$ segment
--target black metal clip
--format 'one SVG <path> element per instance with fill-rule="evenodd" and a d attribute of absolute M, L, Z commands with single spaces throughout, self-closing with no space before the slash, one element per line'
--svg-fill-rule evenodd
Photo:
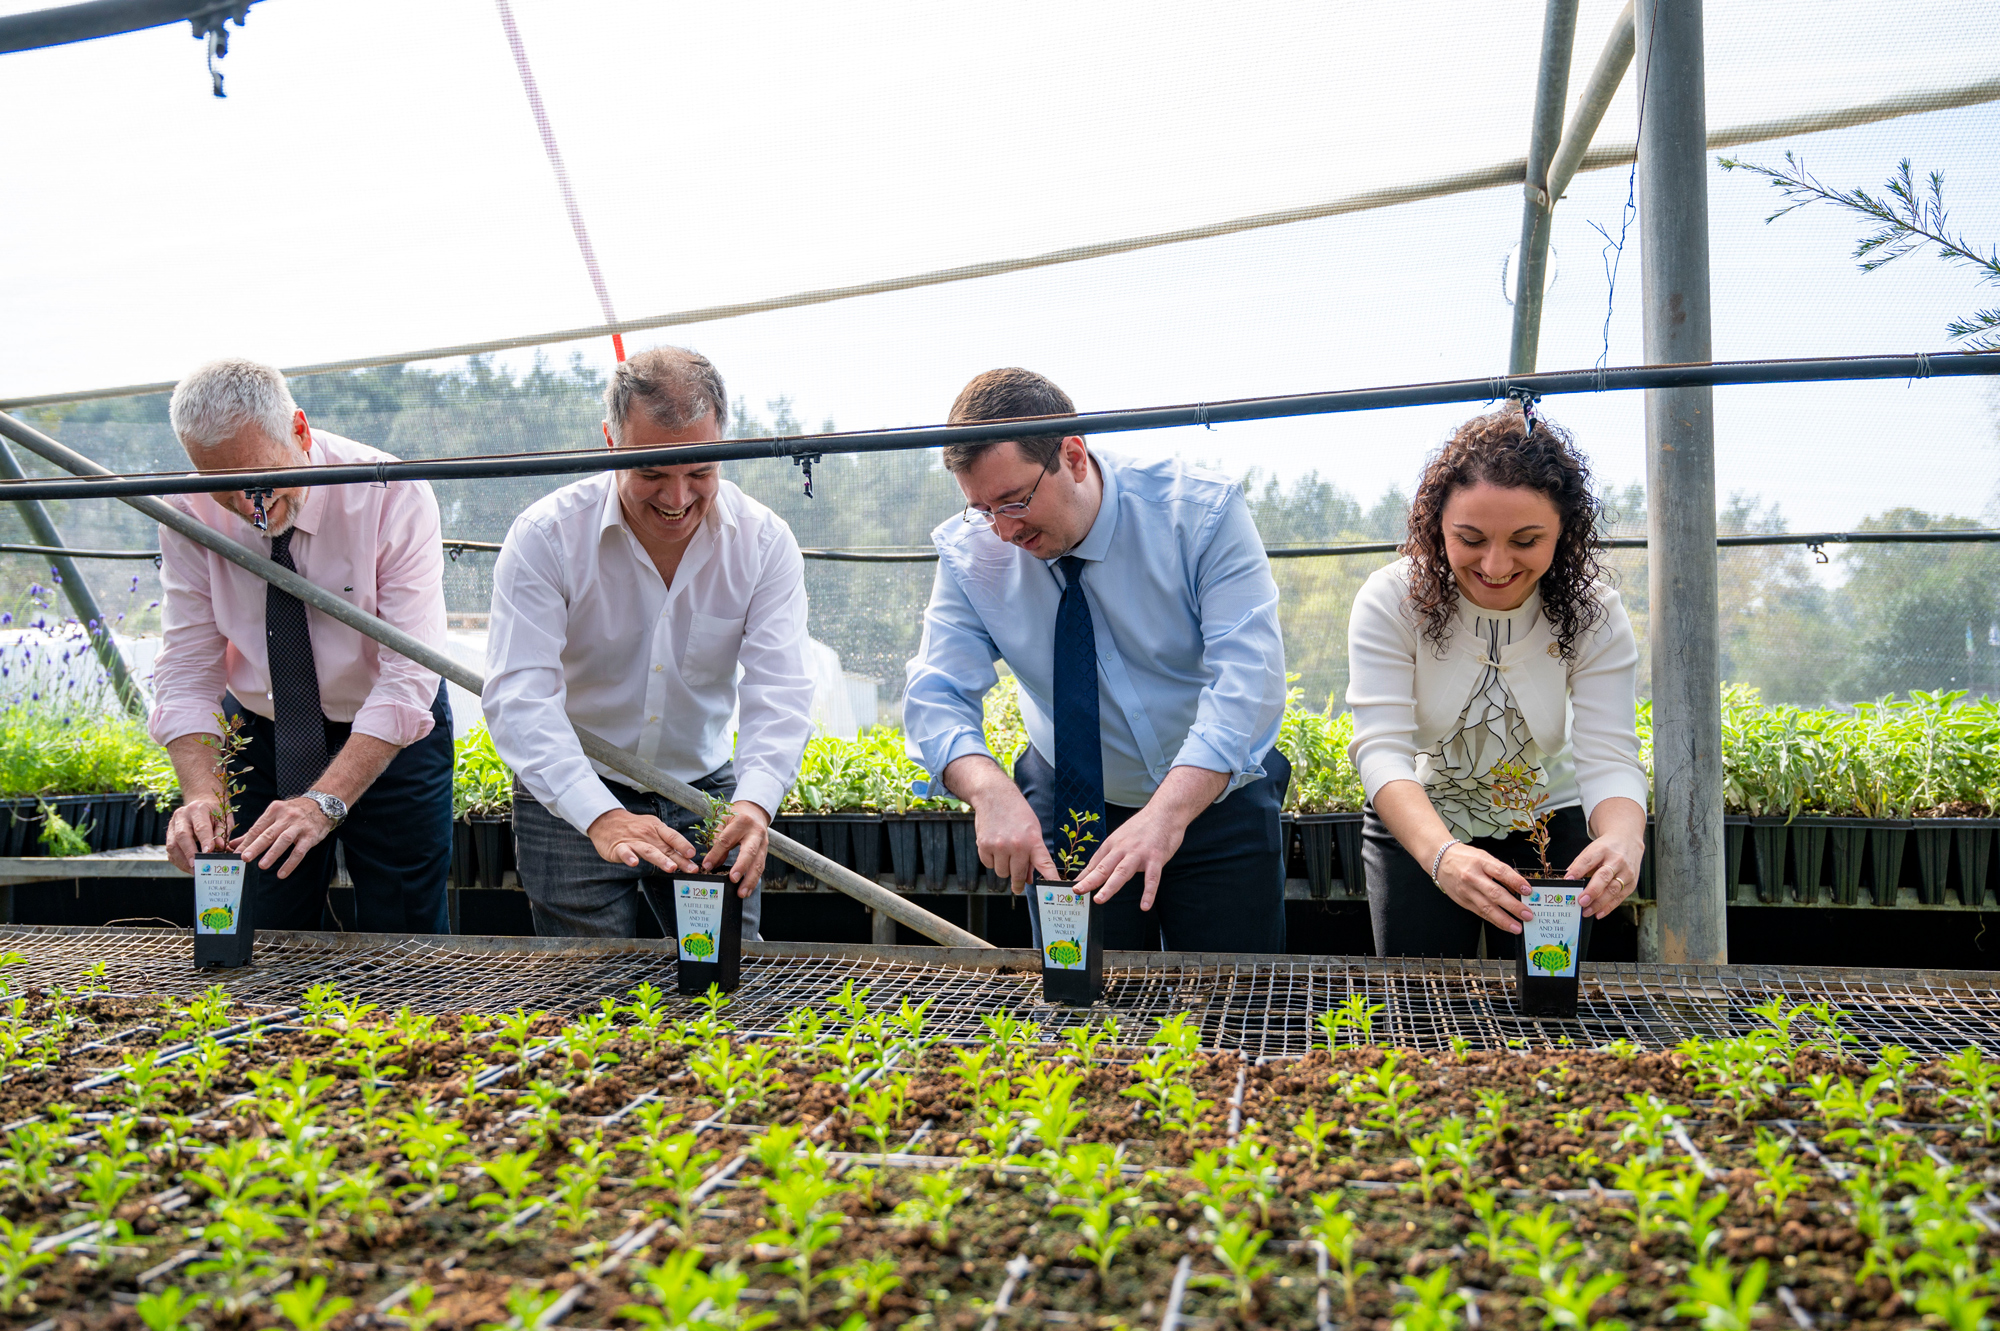
<path fill-rule="evenodd" d="M 1807 548 L 1816 558 L 1816 563 L 1822 565 L 1829 564 L 1830 560 L 1824 549 L 1824 542 L 1807 542 Z"/>
<path fill-rule="evenodd" d="M 1540 395 L 1527 388 L 1513 387 L 1508 389 L 1507 396 L 1519 403 L 1525 421 L 1527 433 L 1531 435 L 1536 427 L 1538 420 L 1535 409 Z"/>
<path fill-rule="evenodd" d="M 794 465 L 802 469 L 803 477 L 803 496 L 809 499 L 814 498 L 812 467 L 815 463 L 822 460 L 823 455 L 819 453 L 795 455 L 791 459 Z"/>
<path fill-rule="evenodd" d="M 268 517 L 265 504 L 275 495 L 275 489 L 268 487 L 244 488 L 243 494 L 250 499 L 253 505 L 252 524 L 261 532 L 268 531 Z"/>
<path fill-rule="evenodd" d="M 463 552 L 463 548 L 454 544 L 447 544 L 445 547 L 445 552 L 454 564 L 458 561 Z"/>
<path fill-rule="evenodd" d="M 229 44 L 225 21 L 233 19 L 239 29 L 244 26 L 249 8 L 257 0 L 222 0 L 206 9 L 188 16 L 193 36 L 198 40 L 205 40 L 208 71 L 211 77 L 213 97 L 224 98 L 224 76 L 216 63 L 227 56 Z"/>

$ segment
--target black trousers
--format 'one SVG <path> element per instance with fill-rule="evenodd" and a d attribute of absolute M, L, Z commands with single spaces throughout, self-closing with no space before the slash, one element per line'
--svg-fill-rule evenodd
<path fill-rule="evenodd" d="M 1144 877 L 1134 876 L 1101 911 L 1107 949 L 1280 953 L 1285 950 L 1284 850 L 1279 811 L 1291 776 L 1289 763 L 1276 747 L 1262 761 L 1267 774 L 1206 809 L 1189 824 L 1181 845 L 1164 869 L 1152 911 L 1140 911 Z M 1053 803 L 1054 768 L 1029 745 L 1015 762 L 1014 779 L 1040 821 L 1044 838 L 1053 856 L 1058 828 Z M 1107 804 L 1105 837 L 1140 811 L 1136 808 Z M 1036 948 L 1042 945 L 1036 897 L 1027 893 Z"/>
<path fill-rule="evenodd" d="M 1376 953 L 1380 957 L 1477 957 L 1481 928 L 1485 931 L 1489 958 L 1513 958 L 1518 939 L 1453 901 L 1431 879 L 1428 865 L 1421 865 L 1404 849 L 1370 805 L 1365 811 L 1363 823 L 1363 860 Z M 1592 840 L 1580 806 L 1556 809 L 1550 822 L 1551 842 L 1547 859 L 1558 877 Z M 1539 874 L 1539 861 L 1526 836 L 1514 834 L 1504 838 L 1476 837 L 1470 844 L 1522 872 Z"/>
<path fill-rule="evenodd" d="M 442 681 L 432 707 L 433 728 L 428 735 L 403 749 L 353 806 L 343 824 L 313 849 L 286 879 L 276 876 L 283 859 L 267 871 L 251 865 L 247 873 L 255 928 L 313 930 L 330 927 L 361 931 L 414 934 L 448 934 L 447 890 L 451 850 L 453 756 L 451 712 Z M 249 741 L 234 772 L 243 789 L 232 835 L 248 831 L 276 797 L 275 723 L 246 710 L 233 696 L 224 696 L 225 713 L 243 718 Z M 354 920 L 332 919 L 326 896 L 335 869 L 334 843 L 342 845 L 355 897 Z M 352 732 L 350 724 L 326 721 L 328 754 L 337 754 Z"/>

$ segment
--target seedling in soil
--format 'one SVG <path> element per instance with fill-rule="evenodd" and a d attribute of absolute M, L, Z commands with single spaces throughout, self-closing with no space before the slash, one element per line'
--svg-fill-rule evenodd
<path fill-rule="evenodd" d="M 989 1065 L 993 1052 L 993 1046 L 980 1046 L 972 1049 L 954 1049 L 956 1064 L 950 1071 L 964 1083 L 966 1098 L 976 1101 L 982 1098 L 985 1086 L 996 1073 Z"/>
<path fill-rule="evenodd" d="M 1087 868 L 1091 853 L 1089 847 L 1098 841 L 1097 835 L 1087 829 L 1101 820 L 1096 812 L 1081 812 L 1071 809 L 1060 833 L 1060 842 L 1055 852 L 1055 858 L 1064 878 L 1074 882 Z"/>
<path fill-rule="evenodd" d="M 39 1205 L 52 1179 L 53 1172 L 66 1158 L 65 1132 L 53 1124 L 29 1122 L 4 1135 L 4 1158 L 0 1163 L 5 1169 L 12 1187 L 21 1198 L 32 1205 Z"/>
<path fill-rule="evenodd" d="M 1375 1016 L 1386 1010 L 1385 1004 L 1369 1004 L 1364 995 L 1352 995 L 1340 1006 L 1323 1012 L 1317 1019 L 1317 1024 L 1326 1039 L 1329 1051 L 1344 1047 L 1364 1047 L 1373 1045 L 1373 1027 Z M 1341 1032 L 1349 1032 L 1348 1037 L 1343 1041 Z"/>
<path fill-rule="evenodd" d="M 272 1301 L 297 1331 L 323 1331 L 355 1304 L 347 1297 L 327 1298 L 325 1277 L 314 1277 L 277 1293 Z"/>
<path fill-rule="evenodd" d="M 1425 1205 L 1430 1206 L 1441 1170 L 1447 1174 L 1455 1168 L 1464 1169 L 1471 1159 L 1471 1149 L 1465 1138 L 1464 1119 L 1453 1117 L 1440 1124 L 1437 1130 L 1431 1133 L 1410 1138 L 1408 1144 L 1419 1165 L 1419 1178 L 1416 1185 L 1420 1191 Z"/>
<path fill-rule="evenodd" d="M 1654 1166 L 1646 1155 L 1633 1155 L 1615 1169 L 1614 1182 L 1618 1189 L 1630 1192 L 1633 1197 L 1631 1209 L 1619 1211 L 1633 1220 L 1636 1238 L 1642 1244 L 1663 1225 L 1657 1207 L 1668 1182 L 1673 1176 L 1672 1171 Z"/>
<path fill-rule="evenodd" d="M 698 1136 L 692 1131 L 682 1131 L 659 1137 L 648 1132 L 635 1143 L 628 1143 L 626 1148 L 638 1150 L 645 1157 L 646 1169 L 636 1180 L 640 1186 L 658 1188 L 667 1194 L 670 1203 L 662 1209 L 671 1216 L 680 1234 L 692 1233 L 693 1215 L 689 1199 L 700 1184 L 708 1167 L 720 1157 L 718 1151 L 697 1152 Z"/>
<path fill-rule="evenodd" d="M 1978 1286 L 1968 1282 L 1939 1279 L 1927 1282 L 1915 1303 L 1919 1311 L 1937 1318 L 1948 1331 L 1984 1331 L 1992 1325 L 1987 1314 L 1995 1299 L 1989 1297 L 1977 1297 Z"/>
<path fill-rule="evenodd" d="M 838 1305 L 844 1308 L 862 1304 L 870 1317 L 878 1315 L 883 1298 L 903 1285 L 903 1278 L 897 1274 L 898 1263 L 894 1257 L 880 1256 L 833 1269 L 829 1274 L 839 1282 L 842 1292 Z"/>
<path fill-rule="evenodd" d="M 952 1226 L 951 1217 L 954 1209 L 970 1194 L 970 1190 L 957 1184 L 955 1170 L 945 1170 L 922 1175 L 917 1180 L 917 1195 L 902 1202 L 895 1211 L 895 1219 L 908 1226 L 928 1228 L 931 1244 L 942 1251 L 948 1246 Z"/>
<path fill-rule="evenodd" d="M 1753 1324 L 1761 1311 L 1759 1301 L 1767 1280 L 1768 1263 L 1759 1259 L 1739 1279 L 1734 1277 L 1726 1260 L 1699 1264 L 1689 1269 L 1687 1283 L 1675 1288 L 1673 1293 L 1682 1299 L 1675 1308 L 1676 1316 L 1698 1318 L 1704 1331 L 1753 1331 Z"/>
<path fill-rule="evenodd" d="M 685 1248 L 669 1255 L 657 1266 L 638 1268 L 641 1283 L 633 1287 L 635 1293 L 649 1294 L 659 1304 L 631 1303 L 619 1307 L 615 1315 L 632 1320 L 649 1331 L 691 1331 L 695 1328 L 730 1328 L 734 1331 L 755 1331 L 777 1319 L 770 1313 L 743 1314 L 738 1306 L 747 1278 L 738 1273 L 734 1262 L 724 1262 L 708 1273 L 700 1268 L 701 1252 Z"/>
<path fill-rule="evenodd" d="M 1292 1133 L 1306 1144 L 1308 1168 L 1316 1169 L 1328 1138 L 1341 1129 L 1338 1121 L 1321 1122 L 1314 1109 L 1308 1108 L 1293 1125 Z"/>
<path fill-rule="evenodd" d="M 1080 1239 L 1075 1249 L 1076 1254 L 1093 1263 L 1102 1281 L 1108 1279 L 1110 1266 L 1118 1251 L 1134 1228 L 1133 1221 L 1120 1210 L 1139 1194 L 1130 1188 L 1113 1188 L 1079 1203 L 1063 1203 L 1052 1208 L 1052 1215 L 1076 1217 Z"/>
<path fill-rule="evenodd" d="M 1479 1089 L 1476 1093 L 1480 1104 L 1476 1114 L 1475 1140 L 1490 1145 L 1504 1142 L 1517 1130 L 1509 1115 L 1511 1100 L 1505 1091 L 1493 1089 Z"/>
<path fill-rule="evenodd" d="M 1355 1078 L 1347 1093 L 1347 1098 L 1354 1103 L 1373 1106 L 1362 1121 L 1364 1127 L 1389 1133 L 1395 1140 L 1406 1141 L 1421 1121 L 1421 1112 L 1413 1103 L 1420 1090 L 1415 1078 L 1399 1069 L 1400 1054 L 1389 1052 L 1371 1072 Z"/>
<path fill-rule="evenodd" d="M 1096 1050 L 1107 1042 L 1115 1043 L 1119 1033 L 1119 1025 L 1116 1018 L 1108 1018 L 1101 1024 L 1088 1023 L 1079 1027 L 1072 1027 L 1063 1032 L 1064 1041 L 1084 1068 L 1093 1067 Z"/>
<path fill-rule="evenodd" d="M 890 1137 L 897 1135 L 897 1125 L 905 1109 L 908 1079 L 905 1075 L 881 1086 L 870 1085 L 862 1090 L 859 1110 L 866 1124 L 860 1129 L 861 1134 L 876 1143 L 881 1164 L 886 1168 Z"/>
<path fill-rule="evenodd" d="M 1360 1277 L 1376 1269 L 1376 1263 L 1357 1260 L 1356 1247 L 1359 1236 L 1356 1220 L 1352 1213 L 1341 1209 L 1342 1195 L 1336 1192 L 1315 1195 L 1312 1200 L 1318 1219 L 1304 1228 L 1305 1237 L 1324 1246 L 1332 1263 L 1338 1267 L 1345 1307 L 1350 1319 L 1356 1314 L 1356 1283 Z"/>
<path fill-rule="evenodd" d="M 1020 1114 L 1023 1133 L 1041 1143 L 1044 1151 L 1059 1152 L 1064 1141 L 1086 1118 L 1086 1111 L 1075 1105 L 1075 1093 L 1084 1080 L 1080 1074 L 1066 1072 L 1051 1064 L 1043 1063 L 1031 1070 L 1011 1108 Z"/>
<path fill-rule="evenodd" d="M 1678 1172 L 1664 1190 L 1664 1208 L 1673 1221 L 1674 1227 L 1686 1236 L 1698 1262 L 1706 1259 L 1710 1248 L 1721 1238 L 1713 1223 L 1728 1205 L 1726 1192 L 1706 1199 L 1701 1196 L 1705 1180 L 1697 1171 Z"/>
<path fill-rule="evenodd" d="M 199 1331 L 199 1324 L 194 1321 L 195 1315 L 209 1305 L 207 1296 L 190 1296 L 177 1286 L 170 1286 L 156 1293 L 143 1293 L 137 1299 L 134 1310 L 149 1331 Z"/>
<path fill-rule="evenodd" d="M 273 1220 L 252 1208 L 239 1205 L 223 1206 L 219 1218 L 204 1227 L 201 1234 L 206 1245 L 218 1254 L 214 1258 L 193 1263 L 188 1269 L 191 1276 L 217 1275 L 223 1292 L 217 1307 L 232 1320 L 255 1298 L 254 1287 L 274 1274 L 262 1246 L 284 1239 L 284 1232 Z"/>
<path fill-rule="evenodd" d="M 1448 1266 L 1441 1266 L 1425 1277 L 1411 1277 L 1408 1285 L 1409 1297 L 1394 1304 L 1396 1331 L 1455 1331 L 1460 1319 L 1458 1310 L 1464 1306 L 1465 1296 L 1457 1289 L 1455 1272 Z"/>
<path fill-rule="evenodd" d="M 330 1145 L 315 1151 L 304 1150 L 290 1151 L 276 1161 L 277 1171 L 285 1180 L 291 1200 L 276 1207 L 278 1214 L 304 1219 L 306 1238 L 317 1241 L 322 1235 L 321 1214 L 340 1199 L 343 1185 L 333 1165 L 338 1148 Z M 460 1159 L 470 1159 L 461 1153 Z"/>
<path fill-rule="evenodd" d="M 1513 1268 L 1517 1275 L 1535 1279 L 1546 1285 L 1554 1281 L 1558 1272 L 1582 1251 L 1582 1244 L 1568 1239 L 1572 1225 L 1555 1219 L 1555 1206 L 1545 1204 L 1537 1214 L 1514 1214 L 1509 1220 L 1510 1234 L 1524 1245 Z"/>
<path fill-rule="evenodd" d="M 1663 1159 L 1675 1117 L 1687 1114 L 1688 1110 L 1683 1106 L 1668 1104 L 1655 1095 L 1629 1092 L 1624 1095 L 1629 1108 L 1606 1115 L 1606 1122 L 1620 1125 L 1618 1139 L 1621 1149 L 1639 1146 L 1649 1161 L 1656 1163 Z"/>
<path fill-rule="evenodd" d="M 1189 1134 L 1198 1132 L 1204 1127 L 1206 1115 L 1214 1106 L 1214 1100 L 1198 1097 L 1192 1086 L 1178 1082 L 1170 1087 L 1168 1095 L 1168 1109 L 1164 1119 L 1164 1126 Z"/>
<path fill-rule="evenodd" d="M 1774 1221 L 1782 1220 L 1788 1198 L 1806 1190 L 1809 1182 L 1800 1174 L 1790 1153 L 1791 1142 L 1760 1128 L 1756 1134 L 1754 1152 L 1761 1175 L 1753 1186 L 1757 1198 L 1769 1206 Z"/>
<path fill-rule="evenodd" d="M 411 1286 L 405 1298 L 386 1314 L 389 1319 L 400 1321 L 407 1331 L 427 1331 L 431 1324 L 441 1318 L 442 1310 L 430 1311 L 435 1297 L 435 1288 L 427 1283 L 419 1282 Z"/>
<path fill-rule="evenodd" d="M 1212 1207 L 1204 1211 L 1211 1228 L 1208 1236 L 1211 1252 L 1226 1269 L 1228 1275 L 1200 1274 L 1191 1276 L 1189 1284 L 1233 1290 L 1239 1312 L 1248 1313 L 1255 1305 L 1257 1283 L 1276 1271 L 1278 1264 L 1275 1260 L 1259 1258 L 1261 1250 L 1271 1236 L 1267 1231 L 1256 1229 L 1247 1217 L 1228 1218 Z"/>
<path fill-rule="evenodd" d="M 1608 1324 L 1593 1321 L 1591 1314 L 1594 1306 L 1625 1282 L 1619 1273 L 1606 1271 L 1584 1278 L 1576 1265 L 1565 1268 L 1556 1281 L 1544 1284 L 1538 1296 L 1532 1296 L 1525 1302 L 1542 1307 L 1545 1311 L 1544 1326 L 1551 1331 L 1596 1331 Z"/>
<path fill-rule="evenodd" d="M 607 1171 L 606 1149 L 599 1141 L 579 1141 L 571 1142 L 570 1149 L 576 1161 L 558 1166 L 556 1173 L 556 1219 L 559 1227 L 568 1233 L 579 1233 L 599 1212 L 592 1206 Z"/>
<path fill-rule="evenodd" d="M 842 1189 L 824 1176 L 824 1171 L 799 1168 L 783 1176 L 766 1179 L 761 1186 L 769 1206 L 766 1219 L 774 1227 L 753 1237 L 752 1243 L 768 1243 L 788 1250 L 789 1256 L 778 1266 L 794 1278 L 801 1317 L 809 1316 L 812 1291 L 831 1277 L 813 1270 L 817 1254 L 838 1239 L 846 1217 L 824 1211 L 822 1206 Z"/>
<path fill-rule="evenodd" d="M 385 1181 L 380 1164 L 369 1164 L 358 1170 L 343 1174 L 334 1196 L 333 1206 L 340 1212 L 349 1228 L 358 1230 L 371 1239 L 378 1232 L 380 1216 L 393 1210 L 390 1201 L 382 1194 Z"/>
<path fill-rule="evenodd" d="M 53 1253 L 34 1253 L 32 1249 L 38 1238 L 38 1226 L 17 1223 L 0 1215 L 0 1312 L 13 1312 L 27 1294 L 31 1293 L 37 1282 L 29 1276 L 35 1268 L 56 1261 Z"/>
<path fill-rule="evenodd" d="M 80 1195 L 89 1203 L 86 1213 L 100 1225 L 97 1240 L 100 1266 L 109 1266 L 112 1246 L 124 1234 L 129 1232 L 129 1225 L 115 1217 L 124 1200 L 139 1186 L 139 1178 L 123 1169 L 119 1161 L 105 1154 L 93 1153 L 87 1157 L 77 1175 Z"/>
<path fill-rule="evenodd" d="M 1489 1266 L 1497 1269 L 1509 1264 L 1515 1249 L 1509 1237 L 1511 1213 L 1506 1210 L 1491 1190 L 1468 1188 L 1464 1193 L 1465 1203 L 1480 1221 L 1481 1230 L 1467 1234 L 1467 1242 L 1484 1248 Z M 1320 1207 L 1320 1198 L 1315 1198 L 1315 1206 Z"/>
<path fill-rule="evenodd" d="M 510 1152 L 500 1152 L 482 1163 L 483 1172 L 495 1184 L 495 1190 L 482 1193 L 475 1197 L 472 1204 L 476 1208 L 501 1207 L 505 1218 L 496 1233 L 503 1232 L 511 1237 L 512 1217 L 523 1208 L 523 1200 L 529 1189 L 543 1177 L 532 1165 L 540 1150 L 530 1149 Z"/>
<path fill-rule="evenodd" d="M 1543 774 L 1535 767 L 1517 760 L 1509 763 L 1495 765 L 1489 774 L 1494 808 L 1514 831 L 1522 834 L 1536 851 L 1539 864 L 1539 877 L 1555 877 L 1547 858 L 1551 837 L 1549 825 L 1556 811 L 1545 809 L 1549 796 Z"/>

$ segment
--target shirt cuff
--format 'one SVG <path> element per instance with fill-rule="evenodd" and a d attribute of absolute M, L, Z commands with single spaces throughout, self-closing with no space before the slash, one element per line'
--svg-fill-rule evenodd
<path fill-rule="evenodd" d="M 426 737 L 434 727 L 434 718 L 429 706 L 417 707 L 406 703 L 370 698 L 364 702 L 352 725 L 352 733 L 366 734 L 398 748 L 404 748 Z"/>
<path fill-rule="evenodd" d="M 623 808 L 623 804 L 609 790 L 605 782 L 594 773 L 590 773 L 575 782 L 556 796 L 554 812 L 587 836 L 589 827 L 597 818 L 614 809 Z"/>
<path fill-rule="evenodd" d="M 967 755 L 980 755 L 993 758 L 980 731 L 971 727 L 964 727 L 933 739 L 926 747 L 936 751 L 939 744 L 943 744 L 941 756 L 934 765 L 927 764 L 934 787 L 933 794 L 942 794 L 946 789 L 945 772 L 953 762 Z"/>
<path fill-rule="evenodd" d="M 219 735 L 213 707 L 204 713 L 192 707 L 157 708 L 149 719 L 148 730 L 153 741 L 163 747 L 174 740 L 187 735 Z"/>
<path fill-rule="evenodd" d="M 1650 810 L 1650 793 L 1644 774 L 1620 769 L 1616 774 L 1594 779 L 1587 791 L 1580 790 L 1583 811 L 1588 821 L 1598 804 L 1608 798 L 1621 797 L 1631 799 L 1644 810 Z"/>
<path fill-rule="evenodd" d="M 1190 731 L 1171 766 L 1186 767 L 1227 774 L 1230 778 L 1220 799 L 1241 786 L 1262 778 L 1266 772 L 1255 760 L 1243 767 L 1226 755 L 1201 733 L 1202 727 Z M 1238 739 L 1235 732 L 1223 732 L 1232 740 Z"/>
<path fill-rule="evenodd" d="M 1376 794 L 1384 785 L 1400 780 L 1415 782 L 1419 780 L 1413 761 L 1399 754 L 1391 754 L 1362 760 L 1358 767 L 1367 800 L 1372 802 Z"/>
<path fill-rule="evenodd" d="M 775 776 L 763 771 L 748 771 L 738 778 L 731 799 L 754 802 L 764 809 L 774 819 L 785 797 L 787 786 Z"/>

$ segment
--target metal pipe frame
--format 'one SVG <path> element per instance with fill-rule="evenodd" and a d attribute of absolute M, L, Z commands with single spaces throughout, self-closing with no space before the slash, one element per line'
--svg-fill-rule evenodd
<path fill-rule="evenodd" d="M 1646 402 L 1649 579 L 1653 650 L 1654 782 L 1659 956 L 1645 959 L 1679 963 L 1723 964 L 1728 954 L 1720 690 L 1713 387 L 1689 382 L 1648 391 Z M 1700 0 L 1647 0 L 1638 12 L 1637 55 L 1640 65 L 1640 145 L 1638 169 L 1644 349 L 1648 361 L 1701 362 L 1712 355 L 1702 6 Z"/>
<path fill-rule="evenodd" d="M 1551 203 L 1560 200 L 1583 161 L 1587 151 L 1633 59 L 1636 42 L 1634 0 L 1628 0 L 1621 11 L 1548 170 L 1546 186 Z"/>
<path fill-rule="evenodd" d="M 1306 417 L 1403 407 L 1502 400 L 1517 392 L 1540 397 L 1578 393 L 1714 386 L 2000 375 L 2000 355 L 1950 351 L 1876 356 L 1692 363 L 1661 361 L 1633 367 L 1573 370 L 1060 416 L 1032 418 L 1035 433 L 1104 434 Z M 649 449 L 594 448 L 500 456 L 223 471 L 116 475 L 98 467 L 73 479 L 0 482 L 0 501 L 20 498 L 63 499 L 204 493 L 256 484 L 275 487 L 578 474 L 722 461 L 906 451 L 1016 437 L 1024 422 L 1020 420 L 735 440 Z M 0 434 L 35 450 L 25 436 L 47 437 L 0 411 Z"/>
<path fill-rule="evenodd" d="M 52 47 L 190 21 L 200 30 L 204 22 L 232 16 L 240 21 L 254 0 L 87 0 L 83 3 L 0 17 L 0 54 Z"/>
<path fill-rule="evenodd" d="M 87 581 L 44 504 L 34 499 L 16 500 L 16 507 L 31 535 L 41 544 L 34 550 L 48 558 L 91 643 L 92 649 L 109 675 L 120 702 L 131 715 L 144 717 L 146 703 L 124 660 L 110 626 Z M 0 477 L 21 480 L 25 474 L 12 450 L 0 441 Z"/>
<path fill-rule="evenodd" d="M 1529 373 L 1535 368 L 1545 288 L 1553 201 L 1558 195 L 1549 188 L 1550 164 L 1560 144 L 1579 0 L 1547 0 L 1530 146 L 1527 158 L 1518 258 L 1514 267 L 1515 287 L 1509 370 L 1513 374 Z"/>
<path fill-rule="evenodd" d="M 370 614 L 256 553 L 154 497 L 126 496 L 125 501 L 140 512 L 293 595 L 305 603 L 475 694 L 483 693 L 483 677 L 445 653 Z M 768 835 L 771 854 L 941 944 L 965 947 L 989 947 L 985 941 L 774 830 Z M 583 727 L 574 727 L 586 756 L 689 810 L 706 815 L 709 809 L 708 796 Z M 102 474 L 104 469 L 80 453 L 4 414 L 0 414 L 0 432 L 57 466 L 79 474 Z"/>

